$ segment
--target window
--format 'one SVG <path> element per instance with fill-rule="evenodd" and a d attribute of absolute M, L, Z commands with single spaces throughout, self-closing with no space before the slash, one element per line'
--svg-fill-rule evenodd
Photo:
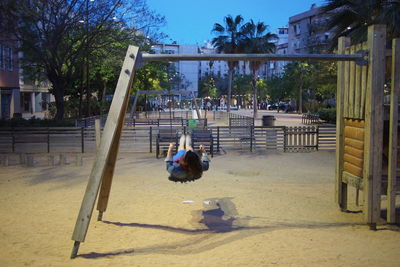
<path fill-rule="evenodd" d="M 42 111 L 44 111 L 48 109 L 48 100 L 49 96 L 48 98 L 49 94 L 47 93 L 42 93 L 41 96 L 41 103 Z"/>
<path fill-rule="evenodd" d="M 31 95 L 32 94 L 23 92 L 20 96 L 21 96 L 21 111 L 24 112 L 31 112 Z"/>
<path fill-rule="evenodd" d="M 298 24 L 296 24 L 292 27 L 294 27 L 294 33 L 297 35 L 301 33 L 300 29 L 300 25 Z"/>
<path fill-rule="evenodd" d="M 6 66 L 7 70 L 12 71 L 13 71 L 13 57 L 12 48 L 8 47 L 6 47 L 6 54 L 5 52 L 6 58 Z"/>
<path fill-rule="evenodd" d="M 4 56 L 5 46 L 1 44 L 0 45 L 0 70 L 4 70 L 5 68 L 5 54 Z"/>

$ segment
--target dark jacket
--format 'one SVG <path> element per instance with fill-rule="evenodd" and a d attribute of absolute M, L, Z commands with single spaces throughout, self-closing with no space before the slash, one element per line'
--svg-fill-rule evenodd
<path fill-rule="evenodd" d="M 170 174 L 169 180 L 177 182 L 182 182 L 193 181 L 200 178 L 202 176 L 196 177 L 192 175 L 182 168 L 178 162 L 173 162 L 173 157 L 171 156 L 167 156 L 165 160 L 167 170 Z M 202 153 L 201 162 L 203 169 L 203 171 L 207 171 L 209 168 L 209 159 L 207 153 Z"/>

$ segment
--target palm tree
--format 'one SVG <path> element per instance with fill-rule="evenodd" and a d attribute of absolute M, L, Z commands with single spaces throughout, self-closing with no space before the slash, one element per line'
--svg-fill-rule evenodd
<path fill-rule="evenodd" d="M 268 53 L 274 53 L 276 49 L 275 43 L 272 42 L 278 39 L 277 35 L 267 32 L 268 26 L 262 22 L 255 24 L 253 20 L 249 20 L 251 21 L 247 23 L 242 27 L 242 32 L 244 36 L 240 45 L 241 46 L 241 50 L 247 53 L 261 54 Z M 253 115 L 255 119 L 257 115 L 257 109 L 258 105 L 257 100 L 257 89 L 256 85 L 257 79 L 256 73 L 263 63 L 259 61 L 249 61 L 249 67 L 252 73 L 253 101 Z"/>
<path fill-rule="evenodd" d="M 215 23 L 212 30 L 213 33 L 218 35 L 217 37 L 212 39 L 212 43 L 216 49 L 218 53 L 222 52 L 227 54 L 240 53 L 239 46 L 242 38 L 241 25 L 244 19 L 238 14 L 234 19 L 230 14 L 224 18 L 225 27 L 218 23 Z M 238 62 L 228 61 L 228 91 L 227 108 L 227 112 L 231 111 L 230 110 L 231 102 L 232 82 L 234 69 L 237 66 Z"/>
<path fill-rule="evenodd" d="M 322 7 L 323 12 L 328 15 L 327 29 L 333 32 L 334 35 L 332 43 L 337 43 L 336 40 L 341 36 L 348 36 L 357 42 L 366 41 L 368 26 L 375 24 L 385 24 L 387 28 L 388 41 L 393 38 L 400 37 L 400 1 L 388 0 L 327 0 L 327 4 Z"/>

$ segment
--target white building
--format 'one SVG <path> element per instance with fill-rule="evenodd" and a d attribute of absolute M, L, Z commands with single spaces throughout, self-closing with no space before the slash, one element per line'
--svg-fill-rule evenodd
<path fill-rule="evenodd" d="M 281 27 L 277 29 L 275 33 L 278 37 L 279 38 L 275 41 L 276 49 L 276 54 L 280 55 L 284 55 L 288 53 L 288 28 L 287 26 L 285 27 Z M 279 75 L 283 73 L 284 72 L 284 68 L 288 61 L 272 61 L 268 63 L 269 75 Z"/>
<path fill-rule="evenodd" d="M 194 91 L 196 96 L 198 91 L 198 81 L 199 63 L 196 61 L 177 61 L 170 64 L 173 64 L 173 68 L 177 73 L 181 75 L 182 80 L 179 80 L 178 84 L 174 85 L 174 90 L 190 91 Z M 198 54 L 198 47 L 190 45 L 166 44 L 157 44 L 152 46 L 153 51 L 157 54 Z"/>

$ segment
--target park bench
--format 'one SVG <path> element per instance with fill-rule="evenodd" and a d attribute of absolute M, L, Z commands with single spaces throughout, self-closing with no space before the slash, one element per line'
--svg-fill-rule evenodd
<path fill-rule="evenodd" d="M 212 131 L 209 129 L 208 129 L 197 128 L 192 130 L 192 147 L 195 149 L 196 146 L 203 145 L 205 146 L 206 150 L 210 152 L 212 158 L 213 156 L 213 138 Z"/>
<path fill-rule="evenodd" d="M 158 126 L 162 127 L 163 126 L 179 127 L 183 127 L 183 119 L 181 118 L 167 118 L 165 119 L 158 119 Z"/>
<path fill-rule="evenodd" d="M 170 143 L 175 143 L 176 150 L 178 147 L 178 130 L 175 128 L 160 128 L 158 134 L 157 133 L 156 144 L 156 158 L 159 158 L 161 152 L 165 155 Z"/>

